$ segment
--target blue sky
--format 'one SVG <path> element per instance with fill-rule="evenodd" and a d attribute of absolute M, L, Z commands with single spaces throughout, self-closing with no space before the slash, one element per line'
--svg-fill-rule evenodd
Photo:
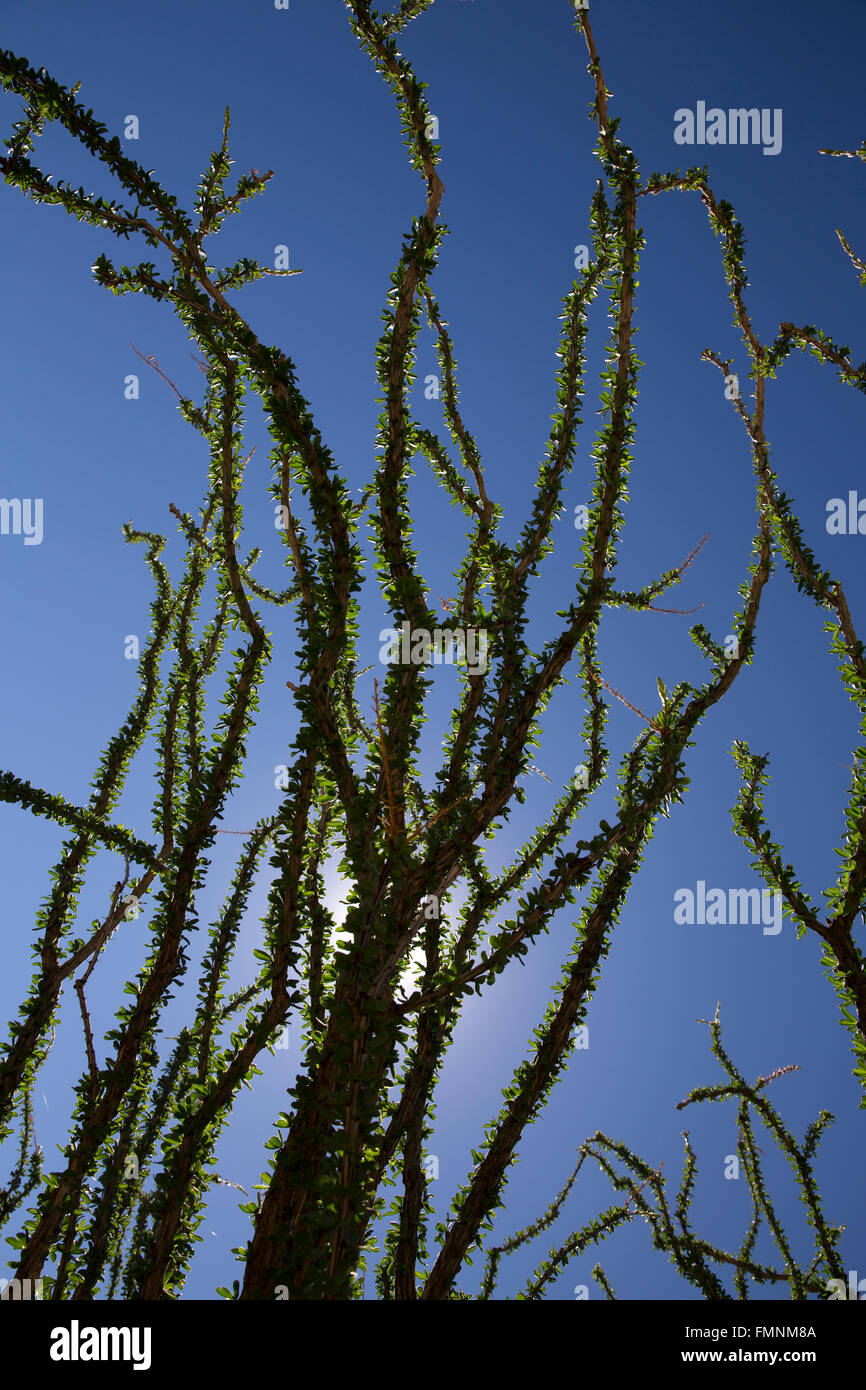
<path fill-rule="evenodd" d="M 536 1218 L 569 1173 L 577 1145 L 599 1128 L 679 1179 L 682 1124 L 688 1123 L 701 1168 L 695 1215 L 702 1236 L 737 1246 L 747 1217 L 747 1186 L 722 1177 L 736 1138 L 733 1107 L 674 1108 L 692 1088 L 718 1077 L 704 1025 L 720 1000 L 726 1047 L 749 1076 L 794 1062 L 801 1070 L 774 1083 L 773 1099 L 798 1135 L 823 1106 L 837 1115 L 817 1164 L 830 1219 L 846 1224 L 846 1265 L 866 1275 L 865 1116 L 817 942 L 754 927 L 675 924 L 674 892 L 701 882 L 727 890 L 762 886 L 730 824 L 739 781 L 729 749 L 736 738 L 771 756 L 770 826 L 814 899 L 832 882 L 857 719 L 839 683 L 819 614 L 780 566 L 763 602 L 755 661 L 706 720 L 688 757 L 689 798 L 658 826 L 616 933 L 589 1016 L 589 1039 L 523 1143 L 497 1236 Z M 280 243 L 303 275 L 251 285 L 235 300 L 261 338 L 289 354 L 322 435 L 354 489 L 371 475 L 376 417 L 374 355 L 391 270 L 425 190 L 407 159 L 391 94 L 356 43 L 340 0 L 293 0 L 285 12 L 270 4 L 155 0 L 148 6 L 0 2 L 0 43 L 70 85 L 115 135 L 135 113 L 141 134 L 128 151 L 187 206 L 231 106 L 233 170 L 274 169 L 266 194 L 225 226 L 210 254 L 224 265 L 245 254 L 270 264 Z M 169 507 L 198 508 L 207 472 L 203 445 L 178 414 L 173 393 L 132 351 L 153 355 L 186 394 L 201 394 L 187 336 L 165 307 L 135 295 L 118 300 L 94 284 L 90 268 L 100 250 L 117 256 L 116 240 L 0 186 L 4 497 L 43 498 L 42 544 L 0 535 L 0 590 L 7 678 L 0 693 L 0 767 L 81 804 L 102 749 L 134 700 L 137 667 L 123 656 L 126 635 L 146 636 L 151 584 L 139 549 L 123 544 L 121 523 L 169 534 L 169 559 L 181 553 Z M 464 418 L 479 442 L 491 495 L 505 506 L 505 540 L 519 534 L 550 427 L 561 305 L 574 277 L 574 246 L 589 242 L 588 209 L 597 171 L 585 51 L 566 0 L 438 0 L 400 39 L 440 123 L 446 238 L 432 286 L 455 341 Z M 834 227 L 864 256 L 864 172 L 859 162 L 819 156 L 819 147 L 857 148 L 866 135 L 861 62 L 866 14 L 857 0 L 827 0 L 819 22 L 805 0 L 696 5 L 689 0 L 595 0 L 591 21 L 623 137 L 647 174 L 706 162 L 716 196 L 730 200 L 744 226 L 752 322 L 765 342 L 783 321 L 815 324 L 863 357 L 864 299 Z M 643 250 L 636 318 L 643 377 L 618 579 L 633 588 L 680 562 L 711 533 L 669 606 L 704 606 L 697 616 L 607 613 L 600 643 L 606 681 L 649 713 L 657 707 L 656 681 L 700 680 L 704 668 L 687 630 L 697 620 L 723 641 L 748 569 L 755 491 L 746 435 L 702 349 L 733 358 L 746 394 L 748 364 L 729 310 L 718 245 L 696 194 L 642 199 Z M 827 501 L 865 488 L 862 459 L 862 399 L 810 358 L 795 353 L 769 388 L 766 427 L 776 469 L 820 563 L 844 583 L 855 622 L 864 629 L 863 537 L 827 534 Z M 565 912 L 547 937 L 466 1011 L 444 1073 L 435 1145 L 442 1209 L 460 1183 L 547 1000 L 574 933 Z M 32 924 L 63 836 L 57 827 L 0 805 L 6 943 L 0 1014 L 13 1015 L 27 987 Z M 590 496 L 597 385 L 608 327 L 601 297 L 591 319 L 583 426 L 555 546 L 531 602 L 540 647 L 572 593 L 581 538 L 569 517 Z M 246 829 L 279 803 L 273 768 L 287 759 L 295 718 L 283 683 L 295 674 L 291 621 L 268 614 L 278 651 L 227 828 Z M 533 778 L 496 851 L 504 856 L 529 834 L 581 758 L 581 689 L 572 683 L 551 701 L 535 763 L 553 782 Z M 253 1093 L 244 1092 L 219 1149 L 219 1174 L 249 1188 L 265 1167 L 264 1144 L 297 1060 L 297 1046 L 266 1061 Z M 599 1258 L 620 1297 L 670 1299 L 690 1294 L 636 1223 L 566 1270 L 553 1293 L 568 1300 Z M 698 104 L 782 110 L 782 151 L 767 157 L 759 146 L 677 146 L 673 113 Z M 35 1119 L 50 1168 L 84 1059 L 79 1012 L 66 992 L 63 1024 L 39 1085 Z M 449 597 L 465 529 L 420 463 L 412 484 L 425 574 L 432 590 Z M 213 1193 L 187 1295 L 205 1299 L 241 1273 L 229 1251 L 249 1233 L 232 1188 Z M 251 401 L 245 509 L 249 543 L 263 545 L 260 577 L 281 588 L 283 553 L 268 492 L 267 434 Z M 112 942 L 94 980 L 93 1024 L 109 1028 L 119 989 L 142 960 L 142 925 L 129 924 Z M 51 130 L 37 148 L 41 168 L 107 195 L 109 180 L 62 130 Z M 148 748 L 131 776 L 117 819 L 147 837 L 154 786 Z M 562 1235 L 610 1204 L 607 1180 L 587 1171 L 556 1229 Z M 441 426 L 441 403 L 424 399 L 424 376 L 437 370 L 431 335 L 422 332 L 411 406 L 422 424 Z M 375 663 L 386 615 L 372 579 L 365 592 L 360 664 Z M 83 897 L 83 920 L 102 916 L 118 864 L 101 856 Z M 426 744 L 429 775 L 457 680 L 441 670 Z M 805 1254 L 805 1221 L 766 1143 L 771 1185 Z M 224 836 L 200 916 L 220 903 L 239 842 Z M 614 702 L 609 732 L 612 768 L 639 732 L 638 718 Z M 244 929 L 237 980 L 249 979 L 266 888 L 260 883 Z M 503 1276 L 503 1292 L 513 1294 L 547 1249 L 547 1237 Z M 613 809 L 613 780 L 591 802 L 581 834 Z M 2 95 L 0 131 L 9 133 L 19 102 Z M 127 374 L 140 375 L 140 399 L 124 399 Z"/>

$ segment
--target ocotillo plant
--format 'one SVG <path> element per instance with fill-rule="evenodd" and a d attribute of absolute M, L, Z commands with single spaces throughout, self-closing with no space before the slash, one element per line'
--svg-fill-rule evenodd
<path fill-rule="evenodd" d="M 691 1228 L 691 1210 L 698 1174 L 697 1158 L 687 1131 L 683 1132 L 685 1150 L 682 1177 L 674 1208 L 670 1207 L 664 1175 L 622 1144 L 599 1132 L 580 1146 L 578 1162 L 561 1190 L 539 1220 L 488 1251 L 481 1297 L 488 1300 L 493 1294 L 503 1256 L 508 1256 L 549 1228 L 560 1213 L 588 1156 L 595 1159 L 618 1192 L 629 1194 L 625 1202 L 611 1208 L 553 1248 L 517 1297 L 529 1300 L 540 1300 L 547 1285 L 571 1259 L 598 1244 L 624 1223 L 640 1216 L 649 1225 L 655 1247 L 665 1252 L 680 1274 L 709 1301 L 732 1298 L 722 1275 L 733 1273 L 733 1288 L 737 1299 L 749 1299 L 751 1285 L 789 1286 L 790 1298 L 805 1299 L 809 1292 L 833 1299 L 848 1298 L 847 1276 L 837 1248 L 844 1227 L 827 1224 L 812 1164 L 820 1138 L 835 1117 L 825 1110 L 808 1127 L 801 1145 L 762 1092 L 770 1082 L 799 1069 L 796 1065 L 783 1066 L 749 1084 L 722 1048 L 718 1006 L 714 1019 L 705 1021 L 711 1030 L 711 1046 L 729 1079 L 723 1084 L 696 1088 L 676 1109 L 707 1101 L 738 1100 L 736 1153 L 727 1160 L 742 1168 L 748 1183 L 752 1212 L 740 1250 L 732 1252 L 696 1235 Z M 809 1269 L 799 1267 L 766 1182 L 750 1109 L 760 1121 L 793 1170 L 801 1202 L 814 1235 L 815 1253 Z M 785 1264 L 777 1269 L 755 1260 L 755 1246 L 765 1224 Z M 599 1264 L 592 1273 L 609 1300 L 617 1297 Z M 587 1286 L 578 1286 L 578 1297 L 587 1297 Z"/>
<path fill-rule="evenodd" d="M 39 1189 L 14 1237 L 18 1279 L 44 1278 L 53 1299 L 173 1298 L 183 1291 L 214 1171 L 214 1149 L 239 1093 L 291 1020 L 303 1023 L 303 1056 L 274 1136 L 243 1259 L 243 1278 L 224 1294 L 249 1299 L 353 1299 L 374 1222 L 390 1219 L 377 1287 L 383 1299 L 457 1299 L 460 1271 L 490 1230 L 522 1137 L 565 1068 L 624 903 L 656 823 L 687 793 L 686 756 L 701 722 L 752 660 L 759 611 L 777 549 L 814 598 L 837 613 L 834 640 L 853 699 L 864 712 L 862 652 L 840 587 L 818 573 L 770 468 L 764 421 L 766 385 L 793 344 L 811 344 L 859 387 L 865 371 L 813 330 L 787 327 L 770 348 L 758 342 L 745 306 L 744 236 L 730 206 L 713 195 L 704 167 L 642 179 L 635 153 L 620 139 L 585 7 L 573 6 L 588 52 L 601 175 L 589 206 L 594 253 L 563 300 L 556 414 L 537 477 L 537 495 L 516 542 L 508 545 L 479 449 L 461 410 L 452 340 L 432 286 L 442 243 L 440 153 L 425 93 L 396 38 L 431 0 L 406 0 L 389 16 L 347 0 L 351 30 L 394 93 L 411 161 L 426 191 L 392 276 L 377 351 L 379 464 L 356 502 L 299 389 L 292 359 L 259 339 L 228 295 L 273 272 L 249 257 L 221 269 L 210 263 L 204 243 L 272 177 L 252 170 L 229 192 L 229 114 L 189 214 L 69 90 L 22 58 L 0 50 L 0 82 L 24 103 L 0 164 L 7 185 L 125 240 L 137 233 L 166 263 L 117 264 L 99 253 L 94 278 L 119 296 L 134 291 L 171 305 L 201 355 L 207 385 L 201 405 L 178 392 L 182 416 L 206 443 L 211 465 L 198 519 L 176 508 L 186 559 L 175 580 L 163 562 L 164 537 L 126 526 L 126 540 L 144 545 L 156 592 L 136 703 L 98 761 L 86 807 L 3 772 L 1 796 L 70 830 L 39 917 L 33 979 L 0 1063 L 0 1120 L 5 1138 L 20 1124 L 20 1155 L 0 1208 L 7 1218 Z M 618 770 L 616 822 L 580 834 L 608 770 L 606 689 L 597 640 L 604 610 L 654 611 L 700 551 L 636 590 L 616 585 L 641 364 L 634 343 L 641 199 L 673 188 L 699 192 L 721 243 L 731 301 L 753 368 L 755 409 L 736 402 L 749 436 L 758 500 L 751 561 L 725 646 L 698 624 L 690 632 L 709 669 L 703 685 L 680 680 L 651 718 L 634 708 L 642 728 Z M 453 1220 L 430 1235 L 432 1208 L 424 1159 L 435 1116 L 436 1084 L 466 996 L 485 992 L 584 893 L 557 989 L 452 1207 Z M 197 909 L 227 805 L 244 774 L 246 746 L 275 647 L 263 614 L 270 605 L 293 612 L 298 640 L 291 748 L 280 809 L 247 833 L 227 898 L 200 951 L 196 999 L 172 1052 L 160 1048 L 161 1022 L 201 939 Z M 738 822 L 793 917 L 822 936 L 862 1056 L 866 1028 L 862 959 L 851 936 L 864 889 L 863 777 L 852 783 L 849 840 L 830 923 L 820 923 L 759 823 L 758 764 L 740 749 L 747 780 Z M 594 478 L 575 590 L 563 595 L 558 635 L 539 646 L 527 632 L 531 585 L 549 556 L 582 421 L 586 328 L 599 295 L 612 318 L 593 454 Z M 491 873 L 481 851 L 521 800 L 546 706 L 569 670 L 583 689 L 585 763 L 503 871 Z M 32 1086 L 50 1047 L 65 981 L 74 979 L 83 1032 L 83 1068 L 63 1168 L 43 1176 L 29 1154 Z M 244 400 L 260 400 L 272 442 L 272 500 L 278 509 L 290 582 L 280 593 L 255 579 L 257 548 L 243 555 Z M 407 479 L 420 458 L 467 521 L 467 543 L 441 630 L 415 542 Z M 149 955 L 98 1048 L 85 990 L 110 941 L 149 902 Z M 48 124 L 59 123 L 113 174 L 129 206 L 46 176 L 30 156 Z M 364 702 L 358 632 L 365 559 L 358 534 L 366 519 L 374 543 L 376 575 L 392 621 L 382 682 Z M 420 747 L 436 662 L 454 654 L 463 678 L 439 770 L 425 784 Z M 413 417 L 409 402 L 423 317 L 436 337 L 451 445 Z M 129 771 L 149 732 L 160 750 L 151 837 L 133 833 L 112 819 Z M 267 852 L 272 873 L 255 981 L 232 993 L 227 981 L 254 879 Z M 124 861 L 105 918 L 80 935 L 78 905 L 88 867 L 108 853 Z M 324 889 L 324 863 L 335 854 L 350 891 L 340 941 Z M 223 676 L 222 716 L 208 729 L 204 694 Z M 410 960 L 420 961 L 411 993 L 399 992 Z M 201 614 L 210 576 L 216 589 L 213 612 Z M 386 1181 L 397 1178 L 401 1193 L 388 1211 Z"/>

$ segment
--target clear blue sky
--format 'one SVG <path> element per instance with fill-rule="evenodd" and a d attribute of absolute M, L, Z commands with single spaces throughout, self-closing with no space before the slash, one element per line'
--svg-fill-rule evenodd
<path fill-rule="evenodd" d="M 823 1106 L 837 1115 L 817 1165 L 831 1219 L 846 1223 L 846 1265 L 866 1276 L 865 1117 L 818 943 L 754 926 L 677 925 L 673 894 L 682 887 L 760 888 L 729 818 L 739 783 L 729 747 L 737 737 L 771 757 L 770 826 L 814 899 L 832 882 L 856 722 L 828 652 L 820 615 L 780 568 L 763 604 L 755 663 L 705 721 L 689 759 L 690 796 L 657 830 L 615 936 L 589 1016 L 589 1049 L 576 1053 L 542 1120 L 527 1132 L 497 1235 L 537 1217 L 569 1172 L 577 1145 L 600 1128 L 679 1180 L 682 1124 L 689 1124 L 701 1168 L 695 1219 L 701 1235 L 737 1247 L 747 1216 L 747 1185 L 722 1177 L 736 1138 L 732 1106 L 675 1111 L 687 1091 L 718 1076 L 703 1024 L 720 1000 L 727 1050 L 752 1077 L 793 1062 L 803 1069 L 774 1083 L 773 1098 L 798 1135 Z M 353 488 L 372 473 L 375 418 L 374 344 L 402 237 L 423 207 L 423 182 L 409 166 L 391 94 L 353 38 L 341 0 L 293 0 L 286 12 L 263 0 L 154 0 L 147 6 L 2 0 L 0 42 L 65 83 L 119 136 L 130 113 L 141 121 L 129 152 L 187 207 L 230 105 L 235 173 L 273 168 L 268 192 L 227 224 L 211 252 L 224 265 L 245 254 L 269 264 L 279 243 L 304 275 L 258 283 L 236 299 L 260 337 L 289 353 L 322 435 Z M 133 354 L 132 341 L 192 395 L 202 379 L 168 307 L 134 295 L 119 300 L 94 284 L 90 269 L 99 251 L 126 261 L 151 256 L 0 185 L 0 285 L 3 327 L 3 496 L 44 499 L 42 544 L 0 535 L 0 581 L 6 678 L 0 696 L 0 767 L 82 804 L 98 758 L 135 696 L 136 666 L 122 655 L 126 634 L 146 635 L 150 586 L 140 550 L 123 545 L 121 523 L 170 534 L 169 557 L 180 554 L 169 506 L 198 508 L 207 460 L 168 387 Z M 566 0 L 439 0 L 400 39 L 440 121 L 446 238 L 433 286 L 454 338 L 465 420 L 480 442 L 491 494 L 506 507 L 506 540 L 519 534 L 549 430 L 562 297 L 569 291 L 596 174 L 586 54 Z M 835 226 L 866 256 L 866 172 L 858 162 L 820 157 L 820 146 L 856 148 L 866 136 L 862 75 L 866 14 L 859 0 L 780 0 L 712 6 L 688 0 L 594 0 L 591 19 L 621 131 L 647 173 L 707 162 L 715 194 L 732 202 L 747 234 L 748 304 L 764 341 L 785 321 L 814 324 L 865 357 L 864 295 L 833 231 Z M 600 639 L 606 680 L 644 710 L 657 708 L 656 680 L 700 679 L 704 668 L 686 630 L 698 619 L 723 641 L 748 564 L 755 502 L 747 438 L 702 350 L 734 358 L 744 392 L 748 363 L 731 319 L 718 246 L 696 194 L 643 199 L 637 350 L 644 362 L 619 581 L 634 588 L 681 561 L 707 531 L 711 535 L 670 606 L 704 606 L 696 617 L 607 614 Z M 862 451 L 863 400 L 810 358 L 795 354 L 769 389 L 766 426 L 776 468 L 820 563 L 844 582 L 856 624 L 866 631 L 865 537 L 826 534 L 827 501 L 865 487 Z M 573 933 L 567 912 L 546 939 L 467 1010 L 444 1074 L 436 1142 L 442 1208 L 460 1183 L 556 981 Z M 28 985 L 31 930 L 63 832 L 5 804 L 0 809 L 5 945 L 0 1014 L 13 1014 Z M 273 767 L 286 760 L 295 725 L 284 682 L 295 675 L 291 624 L 268 615 L 279 649 L 227 828 L 245 829 L 278 803 Z M 607 328 L 601 298 L 593 319 L 583 428 L 554 551 L 532 601 L 540 646 L 573 591 L 580 540 L 569 514 L 589 498 L 598 378 Z M 297 1044 L 266 1062 L 253 1094 L 245 1092 L 219 1150 L 219 1174 L 249 1189 L 265 1166 L 264 1144 L 297 1060 Z M 640 1223 L 568 1267 L 554 1294 L 568 1300 L 599 1258 L 621 1298 L 689 1296 Z M 525 806 L 503 835 L 502 854 L 530 832 L 581 757 L 582 698 L 573 684 L 552 701 L 536 763 L 554 784 L 532 777 Z M 781 153 L 766 157 L 759 146 L 682 147 L 674 143 L 674 111 L 698 104 L 783 111 Z M 37 1133 L 52 1168 L 84 1059 L 78 1010 L 66 993 L 63 1024 L 36 1091 Z M 241 1272 L 229 1252 L 250 1230 L 231 1188 L 218 1188 L 211 1201 L 187 1295 L 207 1299 Z M 448 597 L 465 531 L 420 465 L 412 486 L 430 588 Z M 262 578 L 281 587 L 282 549 L 272 523 L 265 430 L 251 405 L 245 506 L 249 543 L 263 545 Z M 94 1025 L 110 1028 L 120 986 L 141 961 L 144 918 L 117 934 L 95 976 Z M 51 130 L 37 150 L 44 170 L 108 193 L 108 179 L 63 131 Z M 154 786 L 145 756 L 132 776 L 116 818 L 147 837 Z M 556 1229 L 563 1235 L 613 1200 L 605 1179 L 587 1170 Z M 412 402 L 418 420 L 437 428 L 442 406 L 424 398 L 423 377 L 437 370 L 431 337 L 422 333 Z M 769 1158 L 766 1166 L 802 1256 L 808 1239 L 786 1166 Z M 83 900 L 83 922 L 103 916 L 118 864 L 100 857 Z M 374 586 L 367 588 L 360 664 L 375 663 L 385 612 Z M 199 919 L 220 902 L 240 840 L 224 836 Z M 260 884 L 244 930 L 237 980 L 249 979 L 266 889 Z M 638 719 L 619 705 L 611 713 L 612 768 L 638 732 Z M 511 1294 L 548 1248 L 547 1236 L 502 1282 Z M 584 834 L 613 807 L 613 782 L 591 802 Z M 443 670 L 436 695 L 440 728 L 455 681 Z M 20 104 L 2 96 L 0 130 L 8 134 Z M 140 400 L 124 399 L 124 378 L 141 376 Z"/>

